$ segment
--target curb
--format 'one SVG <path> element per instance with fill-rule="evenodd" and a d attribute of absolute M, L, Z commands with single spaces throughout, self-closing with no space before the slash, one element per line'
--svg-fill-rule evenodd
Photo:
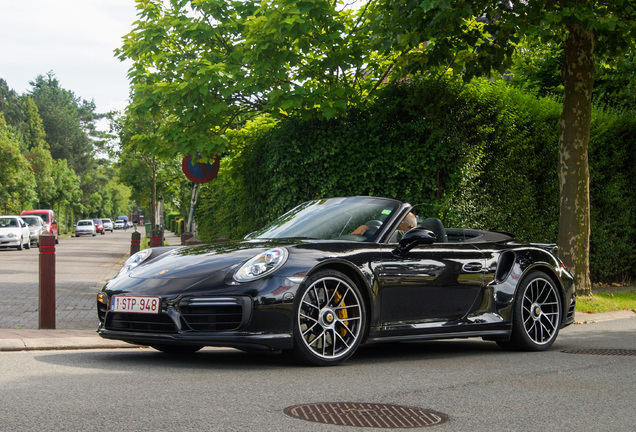
<path fill-rule="evenodd" d="M 136 348 L 140 347 L 120 341 L 108 340 L 104 339 L 97 335 L 95 331 L 91 330 L 0 330 L 0 352 L 13 351 L 67 350 L 90 349 Z"/>
<path fill-rule="evenodd" d="M 622 311 L 617 311 L 601 313 L 585 313 L 575 312 L 575 320 L 574 324 L 589 324 L 620 319 L 636 317 L 636 312 L 629 310 L 620 310 Z"/>

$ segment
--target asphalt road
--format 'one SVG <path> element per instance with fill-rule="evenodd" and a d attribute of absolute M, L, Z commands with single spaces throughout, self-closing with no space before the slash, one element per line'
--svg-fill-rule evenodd
<path fill-rule="evenodd" d="M 636 317 L 568 327 L 562 331 L 551 351 L 540 353 L 511 353 L 500 350 L 494 343 L 476 339 L 364 346 L 343 366 L 328 368 L 300 367 L 287 357 L 246 354 L 232 349 L 206 349 L 192 356 L 171 357 L 149 349 L 0 352 L 0 431 L 178 430 L 245 431 L 367 431 L 372 429 L 320 424 L 292 418 L 283 413 L 285 408 L 304 403 L 339 402 L 361 402 L 395 404 L 432 410 L 448 416 L 448 422 L 426 429 L 445 431 L 636 431 L 636 356 L 618 354 L 619 350 L 636 353 Z M 97 237 L 62 239 L 57 248 L 57 307 L 59 328 L 95 328 L 95 295 L 108 278 L 113 277 L 128 254 L 131 230 Z M 0 251 L 0 328 L 37 328 L 37 248 L 29 251 Z M 605 355 L 573 354 L 564 350 L 603 349 Z"/>
<path fill-rule="evenodd" d="M 103 430 L 168 431 L 350 431 L 389 430 L 326 425 L 292 418 L 284 413 L 284 408 L 298 404 L 326 402 L 362 402 L 396 404 L 433 410 L 448 415 L 448 422 L 425 429 L 444 431 L 634 431 L 636 427 L 636 356 L 570 354 L 562 351 L 573 349 L 636 349 L 636 317 L 605 322 L 571 326 L 564 330 L 550 351 L 539 353 L 514 353 L 502 351 L 493 343 L 474 339 L 466 340 L 393 344 L 364 347 L 342 366 L 328 368 L 302 367 L 285 357 L 248 354 L 229 349 L 207 349 L 187 357 L 170 357 L 150 349 L 8 352 L 0 352 L 0 431 L 92 431 Z"/>

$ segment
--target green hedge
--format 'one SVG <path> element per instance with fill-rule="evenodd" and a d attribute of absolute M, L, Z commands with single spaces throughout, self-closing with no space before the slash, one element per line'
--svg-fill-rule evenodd
<path fill-rule="evenodd" d="M 557 172 L 560 105 L 552 100 L 541 99 L 504 84 L 478 80 L 469 85 L 435 80 L 386 86 L 376 103 L 364 110 L 352 110 L 344 117 L 327 121 L 303 121 L 294 118 L 249 131 L 240 136 L 239 145 L 223 159 L 218 178 L 202 189 L 197 210 L 199 237 L 206 242 L 222 236 L 239 238 L 263 225 L 300 202 L 321 197 L 360 195 L 372 195 L 399 198 L 413 203 L 430 202 L 438 204 L 446 219 L 455 225 L 511 231 L 521 240 L 556 242 L 558 230 L 559 194 Z M 636 195 L 632 160 L 636 149 L 636 121 L 633 114 L 595 113 L 590 147 L 591 197 L 592 206 L 591 275 L 594 281 L 635 279 L 633 243 L 636 239 Z"/>
<path fill-rule="evenodd" d="M 177 213 L 172 213 L 165 216 L 165 225 L 168 229 L 169 230 L 173 232 L 176 230 L 176 224 L 174 223 L 175 219 L 179 218 L 181 215 Z"/>

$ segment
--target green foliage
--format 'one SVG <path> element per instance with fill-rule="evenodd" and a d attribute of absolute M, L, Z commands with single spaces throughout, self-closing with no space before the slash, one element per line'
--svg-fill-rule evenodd
<path fill-rule="evenodd" d="M 474 81 L 472 86 L 467 86 L 462 96 L 466 100 L 470 110 L 468 117 L 474 125 L 475 137 L 466 137 L 475 142 L 469 164 L 479 166 L 476 170 L 464 174 L 461 184 L 450 198 L 450 206 L 457 214 L 461 214 L 463 223 L 475 227 L 514 232 L 518 238 L 531 241 L 555 242 L 557 237 L 559 198 L 557 171 L 557 160 L 558 124 L 561 108 L 559 104 L 547 99 L 538 99 L 533 96 L 511 88 L 501 83 L 492 84 L 485 81 Z"/>
<path fill-rule="evenodd" d="M 338 119 L 305 121 L 294 118 L 275 124 L 271 130 L 244 132 L 235 152 L 223 159 L 218 179 L 202 188 L 196 215 L 201 240 L 212 241 L 219 237 L 241 238 L 301 202 L 315 198 L 356 195 L 374 195 L 398 198 L 414 203 L 436 203 L 445 221 L 455 226 L 493 229 L 514 232 L 520 240 L 553 243 L 558 239 L 559 197 L 557 173 L 560 104 L 550 99 L 537 97 L 506 85 L 478 80 L 462 87 L 455 81 L 422 80 L 389 86 L 382 90 L 377 103 L 366 110 L 355 109 Z M 609 112 L 597 114 L 594 119 L 590 158 L 592 177 L 592 275 L 595 280 L 632 279 L 636 276 L 633 271 L 635 234 L 636 193 L 632 179 L 636 177 L 629 155 L 634 154 L 634 120 L 628 116 Z"/>
<path fill-rule="evenodd" d="M 161 0 L 137 0 L 140 18 L 118 52 L 120 58 L 133 60 L 133 66 L 129 73 L 133 91 L 133 102 L 129 108 L 129 114 L 136 118 L 165 115 L 166 121 L 161 123 L 158 132 L 165 140 L 161 145 L 146 131 L 134 136 L 143 150 L 164 157 L 190 153 L 219 154 L 226 150 L 228 142 L 224 135 L 228 129 L 243 123 L 256 113 L 269 112 L 285 116 L 294 113 L 328 119 L 363 101 L 390 69 L 388 60 L 372 51 L 367 7 L 352 9 L 345 1 L 309 0 L 228 1 L 222 0 L 165 2 Z"/>
<path fill-rule="evenodd" d="M 38 109 L 46 133 L 46 137 L 53 159 L 66 159 L 69 165 L 74 171 L 82 176 L 91 169 L 93 160 L 93 147 L 92 142 L 82 127 L 81 123 L 84 119 L 81 114 L 86 112 L 79 108 L 83 106 L 80 100 L 70 91 L 62 88 L 53 74 L 49 73 L 46 77 L 40 75 L 31 83 L 33 87 L 31 95 Z"/>
<path fill-rule="evenodd" d="M 634 264 L 636 260 L 636 196 L 636 167 L 633 162 L 636 154 L 636 119 L 633 114 L 609 112 L 597 112 L 594 119 L 589 148 L 591 209 L 592 227 L 590 240 L 591 246 L 591 277 L 596 281 L 627 281 L 636 279 Z"/>
<path fill-rule="evenodd" d="M 35 179 L 28 160 L 21 153 L 19 143 L 15 135 L 10 131 L 2 114 L 0 112 L 0 211 L 5 214 L 10 213 L 18 214 L 24 206 L 27 203 L 34 199 L 36 195 L 35 190 Z"/>

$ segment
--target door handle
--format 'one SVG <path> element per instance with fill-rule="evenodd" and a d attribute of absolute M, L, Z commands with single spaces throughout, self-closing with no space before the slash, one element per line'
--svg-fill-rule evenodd
<path fill-rule="evenodd" d="M 463 270 L 467 272 L 472 272 L 472 273 L 481 271 L 483 267 L 482 263 L 476 262 L 468 262 L 470 263 L 465 263 L 463 266 Z"/>

